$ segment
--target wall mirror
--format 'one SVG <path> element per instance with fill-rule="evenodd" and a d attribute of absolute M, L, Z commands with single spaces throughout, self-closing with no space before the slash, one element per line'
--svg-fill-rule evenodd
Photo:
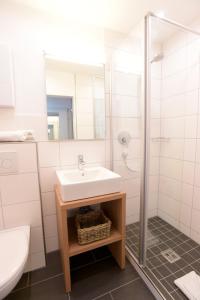
<path fill-rule="evenodd" d="M 46 82 L 47 119 L 48 127 L 48 140 L 64 140 L 73 139 L 78 140 L 101 139 L 105 139 L 105 100 L 104 77 L 104 65 L 87 65 L 69 62 L 45 55 Z"/>

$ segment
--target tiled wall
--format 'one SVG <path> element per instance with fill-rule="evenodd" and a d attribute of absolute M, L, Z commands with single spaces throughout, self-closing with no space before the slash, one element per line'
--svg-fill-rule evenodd
<path fill-rule="evenodd" d="M 142 63 L 142 34 L 140 39 L 134 35 L 134 30 L 130 36 L 122 37 L 120 41 L 113 46 L 112 57 L 112 119 L 113 141 L 113 152 L 114 170 L 122 176 L 122 190 L 127 193 L 127 203 L 126 223 L 132 223 L 139 220 L 140 211 L 140 174 L 141 148 L 141 126 L 142 72 L 143 68 Z M 157 142 L 151 142 L 150 185 L 150 196 L 148 208 L 148 215 L 153 216 L 157 215 L 159 172 L 159 164 L 160 144 Z M 160 90 L 156 87 L 161 85 L 161 64 L 159 63 L 153 67 L 152 88 L 152 101 L 151 134 L 152 138 L 160 136 Z M 126 131 L 132 136 L 128 147 L 120 145 L 118 141 L 118 133 Z M 127 161 L 128 166 L 132 171 L 127 168 L 122 158 L 122 151 L 128 152 Z M 156 51 L 158 46 L 154 45 Z"/>
<path fill-rule="evenodd" d="M 45 265 L 43 235 L 41 213 L 41 206 L 39 189 L 38 178 L 37 162 L 36 143 L 14 143 L 10 144 L 6 143 L 0 143 L 0 152 L 13 151 L 17 153 L 18 161 L 18 171 L 16 174 L 8 175 L 0 175 L 0 229 L 9 228 L 25 225 L 31 225 L 30 253 L 26 270 L 32 270 L 41 267 Z"/>
<path fill-rule="evenodd" d="M 166 137 L 166 141 L 161 143 L 160 156 L 160 174 L 159 191 L 158 214 L 167 221 L 175 226 L 198 242 L 200 242 L 200 158 L 200 111 L 199 104 L 200 74 L 200 38 L 190 33 L 180 33 L 171 37 L 163 46 L 163 50 L 164 58 L 162 62 L 161 111 L 161 136 Z"/>
<path fill-rule="evenodd" d="M 139 101 L 141 81 L 140 70 L 136 67 L 141 65 L 139 63 L 140 57 L 139 50 L 140 42 L 131 37 L 122 35 L 115 33 L 111 33 L 105 37 L 105 42 L 107 50 L 110 55 L 109 60 L 111 64 L 112 83 L 111 87 L 112 91 L 111 100 L 112 108 L 111 121 L 112 133 L 111 140 L 113 148 L 113 170 L 122 176 L 121 185 L 121 190 L 127 193 L 126 212 L 126 222 L 129 223 L 138 218 L 139 214 L 139 199 L 140 187 L 139 183 L 140 145 L 140 110 Z M 131 137 L 130 143 L 128 148 L 119 144 L 118 139 L 118 134 L 124 131 L 128 131 Z M 127 160 L 128 165 L 133 171 L 128 170 L 122 159 L 122 152 L 127 150 L 128 154 Z"/>

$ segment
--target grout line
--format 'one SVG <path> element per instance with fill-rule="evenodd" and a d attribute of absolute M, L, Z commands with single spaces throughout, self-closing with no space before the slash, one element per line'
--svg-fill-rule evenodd
<path fill-rule="evenodd" d="M 110 298 L 113 300 L 114 300 L 114 299 L 111 292 L 109 292 Z"/>
<path fill-rule="evenodd" d="M 182 258 L 183 255 L 186 254 L 190 254 L 191 251 L 194 250 L 199 247 L 198 243 L 196 243 L 196 245 L 189 250 L 180 255 L 181 259 L 185 262 L 185 266 L 181 268 L 180 268 L 175 272 L 173 272 L 166 266 L 167 262 L 162 262 L 158 257 L 157 259 L 163 264 L 159 265 L 158 265 L 152 268 L 152 267 L 147 266 L 148 270 L 149 270 L 153 277 L 155 277 L 157 281 L 161 284 L 170 295 L 174 292 L 178 290 L 178 288 L 174 288 L 170 283 L 169 285 L 172 289 L 173 290 L 169 292 L 166 287 L 162 284 L 162 281 L 166 280 L 167 278 L 171 276 L 176 275 L 176 273 L 182 271 L 186 268 L 188 267 L 192 267 L 192 264 L 196 262 L 200 262 L 200 258 L 196 259 L 193 261 L 189 263 Z M 170 274 L 162 278 L 161 276 L 160 280 L 153 272 L 154 268 L 162 277 L 162 273 L 157 270 L 156 269 L 161 266 L 164 266 L 170 273 Z M 171 225 L 169 225 L 173 227 L 172 231 L 173 231 L 173 229 L 177 230 L 179 232 L 178 234 L 172 233 L 172 237 L 173 235 L 175 238 L 183 234 L 183 233 Z M 178 243 L 175 247 L 171 247 L 173 248 L 180 247 L 182 244 L 187 243 L 192 239 L 190 238 L 187 239 L 183 241 L 185 242 Z M 152 224 L 154 228 L 157 222 L 159 227 L 159 222 L 156 221 Z M 162 243 L 166 245 L 167 245 L 167 241 L 166 241 Z M 153 255 L 152 258 L 157 256 L 152 252 Z M 174 239 L 169 239 L 168 242 L 171 240 L 172 242 L 173 240 Z M 159 246 L 155 246 L 159 249 L 161 248 Z M 151 262 L 151 258 L 149 258 L 149 262 Z M 133 231 L 128 228 L 130 231 L 134 233 Z M 136 238 L 137 240 L 138 238 L 135 234 Z M 165 227 L 161 225 L 160 227 L 164 227 L 163 228 Z M 168 223 L 166 222 L 167 224 L 165 225 L 168 225 Z M 170 234 L 170 231 L 166 231 L 169 232 Z M 153 265 L 152 262 L 151 265 Z"/>
<path fill-rule="evenodd" d="M 117 290 L 132 283 L 133 282 L 134 282 L 141 279 L 138 274 L 138 277 L 132 280 L 128 281 L 128 282 L 121 285 L 116 288 L 114 288 L 107 292 L 96 297 L 91 299 L 92 300 L 96 300 L 108 294 L 112 293 L 112 292 Z"/>
<path fill-rule="evenodd" d="M 47 278 L 33 283 L 31 285 L 30 280 L 30 275 L 29 275 L 31 272 L 27 272 L 30 273 L 28 274 L 28 278 L 26 286 L 22 287 L 23 288 L 19 288 L 17 289 L 12 291 L 11 293 L 15 293 L 22 290 L 29 288 L 36 285 L 47 281 L 51 279 L 56 278 L 64 274 L 62 273 L 60 273 L 58 274 Z"/>
<path fill-rule="evenodd" d="M 63 275 L 63 273 L 60 273 L 55 275 L 44 279 L 33 283 L 28 286 L 29 287 L 31 287 L 39 284 L 47 281 L 51 279 L 53 279 L 59 277 Z"/>

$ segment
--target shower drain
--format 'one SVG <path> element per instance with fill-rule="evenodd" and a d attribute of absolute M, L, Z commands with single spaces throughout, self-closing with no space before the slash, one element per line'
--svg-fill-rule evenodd
<path fill-rule="evenodd" d="M 162 251 L 161 250 L 161 255 L 168 261 L 171 263 L 174 263 L 180 259 L 182 258 L 175 252 L 175 251 L 170 248 L 169 249 Z"/>

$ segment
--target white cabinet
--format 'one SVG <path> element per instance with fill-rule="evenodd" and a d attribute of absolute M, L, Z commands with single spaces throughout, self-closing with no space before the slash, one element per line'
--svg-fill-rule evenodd
<path fill-rule="evenodd" d="M 12 60 L 11 51 L 8 46 L 4 44 L 0 44 L 0 108 L 3 107 L 11 107 L 11 108 L 15 107 L 14 89 L 13 76 L 13 65 Z"/>

